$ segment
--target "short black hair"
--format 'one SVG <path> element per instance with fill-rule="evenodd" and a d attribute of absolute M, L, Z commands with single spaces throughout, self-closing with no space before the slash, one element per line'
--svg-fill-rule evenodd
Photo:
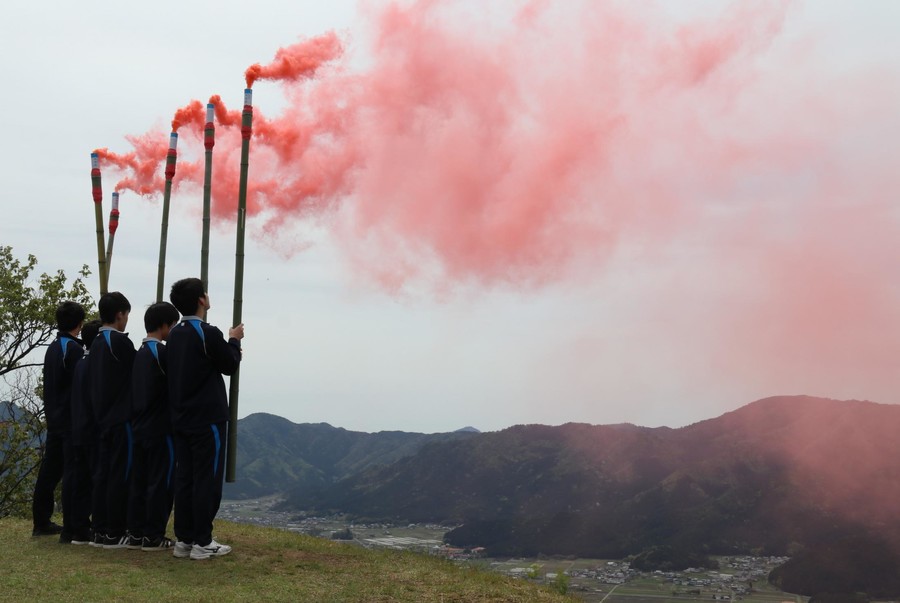
<path fill-rule="evenodd" d="M 72 301 L 64 301 L 57 307 L 55 316 L 56 318 L 58 329 L 63 332 L 70 332 L 79 326 L 84 320 L 86 314 L 84 309 L 79 303 Z"/>
<path fill-rule="evenodd" d="M 93 319 L 93 320 L 86 322 L 83 326 L 81 333 L 81 338 L 87 348 L 89 349 L 93 341 L 97 335 L 102 324 L 102 322 L 98 319 Z"/>
<path fill-rule="evenodd" d="M 121 292 L 116 291 L 104 294 L 100 299 L 98 303 L 99 315 L 103 324 L 110 324 L 115 322 L 116 316 L 119 312 L 130 312 L 131 308 L 131 304 Z"/>
<path fill-rule="evenodd" d="M 205 288 L 202 282 L 199 278 L 190 277 L 178 281 L 173 284 L 170 293 L 170 300 L 175 307 L 182 315 L 187 316 L 196 315 L 199 305 L 199 299 L 206 294 Z"/>
<path fill-rule="evenodd" d="M 167 302 L 157 302 L 148 307 L 144 315 L 144 325 L 147 333 L 155 331 L 165 325 L 170 326 L 179 321 L 180 315 L 177 309 L 171 304 Z"/>

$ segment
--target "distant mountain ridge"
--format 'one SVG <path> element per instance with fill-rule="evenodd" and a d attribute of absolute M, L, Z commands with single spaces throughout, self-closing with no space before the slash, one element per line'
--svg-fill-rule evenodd
<path fill-rule="evenodd" d="M 900 523 L 900 439 L 894 437 L 900 427 L 900 407 L 855 401 L 844 402 L 800 396 L 763 399 L 720 417 L 677 429 L 569 424 L 557 427 L 527 425 L 475 436 L 465 441 L 429 442 L 416 453 L 385 466 L 373 465 L 321 490 L 294 491 L 285 504 L 296 509 L 347 513 L 359 517 L 417 521 L 452 521 L 466 524 L 448 537 L 454 544 L 487 546 L 499 554 L 562 554 L 621 557 L 660 543 L 724 553 L 755 550 L 784 553 L 792 544 L 816 540 L 823 524 L 895 530 Z"/>
<path fill-rule="evenodd" d="M 440 434 L 426 434 L 395 431 L 368 433 L 351 431 L 324 423 L 312 424 L 297 424 L 278 416 L 266 413 L 256 413 L 238 421 L 237 482 L 225 484 L 224 496 L 233 499 L 261 497 L 295 490 L 306 491 L 318 491 L 340 479 L 347 477 L 372 466 L 388 465 L 406 456 L 415 454 L 421 447 L 430 442 L 465 439 L 475 434 L 467 432 L 456 432 Z"/>
<path fill-rule="evenodd" d="M 287 496 L 283 509 L 320 514 L 341 513 L 361 519 L 448 522 L 463 525 L 447 534 L 446 541 L 459 546 L 485 546 L 490 554 L 500 556 L 552 554 L 599 558 L 666 558 L 674 565 L 712 554 L 801 554 L 798 563 L 775 576 L 781 584 L 835 584 L 836 574 L 818 575 L 808 569 L 824 565 L 809 561 L 835 541 L 852 542 L 854 551 L 866 546 L 900 570 L 896 548 L 900 534 L 900 406 L 799 396 L 780 396 L 759 400 L 729 413 L 682 428 L 571 424 L 559 426 L 521 425 L 490 433 L 412 434 L 400 432 L 361 434 L 322 425 L 297 426 L 276 417 L 255 415 L 240 422 L 240 441 L 248 455 L 238 477 L 252 476 L 261 492 L 271 478 Z M 868 591 L 894 597 L 893 585 L 876 577 L 848 578 L 846 592 Z"/>
<path fill-rule="evenodd" d="M 480 433 L 482 432 L 478 429 L 474 427 L 470 426 L 465 426 L 465 427 L 455 430 L 455 432 L 465 432 L 476 433 Z"/>

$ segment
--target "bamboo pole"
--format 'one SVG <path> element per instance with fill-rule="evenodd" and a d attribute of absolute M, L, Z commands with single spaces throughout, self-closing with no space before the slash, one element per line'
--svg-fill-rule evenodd
<path fill-rule="evenodd" d="M 91 167 L 92 193 L 95 209 L 95 216 L 97 243 L 98 261 L 98 275 L 101 295 L 107 294 L 108 289 L 107 278 L 105 245 L 103 229 L 102 200 L 102 190 L 101 173 L 99 167 L 99 153 L 91 153 Z"/>
<path fill-rule="evenodd" d="M 233 325 L 242 324 L 242 304 L 244 268 L 244 250 L 246 205 L 250 139 L 252 132 L 252 89 L 246 88 L 244 95 L 244 105 L 242 115 L 242 139 L 236 241 Z M 240 364 L 230 380 L 229 405 L 229 423 L 226 462 L 226 482 L 235 482 L 237 428 Z"/>
<path fill-rule="evenodd" d="M 203 208 L 201 254 L 201 280 L 205 291 L 209 291 L 208 274 L 210 224 L 211 194 L 212 164 L 212 153 L 215 142 L 214 104 L 208 102 L 204 135 L 205 157 L 205 170 L 203 194 Z"/>
<path fill-rule="evenodd" d="M 172 132 L 170 136 L 170 143 L 166 158 L 165 177 L 165 184 L 161 228 L 156 301 L 159 302 L 163 301 L 163 291 L 165 276 L 165 270 L 167 239 L 169 209 L 171 196 L 172 180 L 175 174 L 177 154 L 177 140 L 178 136 L 177 132 Z"/>

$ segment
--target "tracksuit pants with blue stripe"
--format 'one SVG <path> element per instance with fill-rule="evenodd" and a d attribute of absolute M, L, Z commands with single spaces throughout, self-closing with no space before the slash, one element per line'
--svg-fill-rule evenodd
<path fill-rule="evenodd" d="M 222 497 L 224 474 L 226 422 L 221 422 L 196 431 L 175 433 L 176 476 L 175 483 L 174 518 L 174 530 L 178 541 L 206 546 L 212 541 L 213 521 L 218 511 Z"/>

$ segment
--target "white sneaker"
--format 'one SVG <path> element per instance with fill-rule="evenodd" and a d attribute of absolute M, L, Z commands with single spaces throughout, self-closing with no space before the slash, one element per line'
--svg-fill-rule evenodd
<path fill-rule="evenodd" d="M 190 558 L 194 560 L 201 560 L 228 554 L 232 551 L 232 547 L 218 543 L 214 539 L 207 546 L 201 546 L 198 544 L 194 544 L 190 553 Z"/>
<path fill-rule="evenodd" d="M 173 548 L 173 556 L 176 558 L 186 558 L 191 556 L 192 549 L 193 545 L 182 541 L 176 541 Z"/>

